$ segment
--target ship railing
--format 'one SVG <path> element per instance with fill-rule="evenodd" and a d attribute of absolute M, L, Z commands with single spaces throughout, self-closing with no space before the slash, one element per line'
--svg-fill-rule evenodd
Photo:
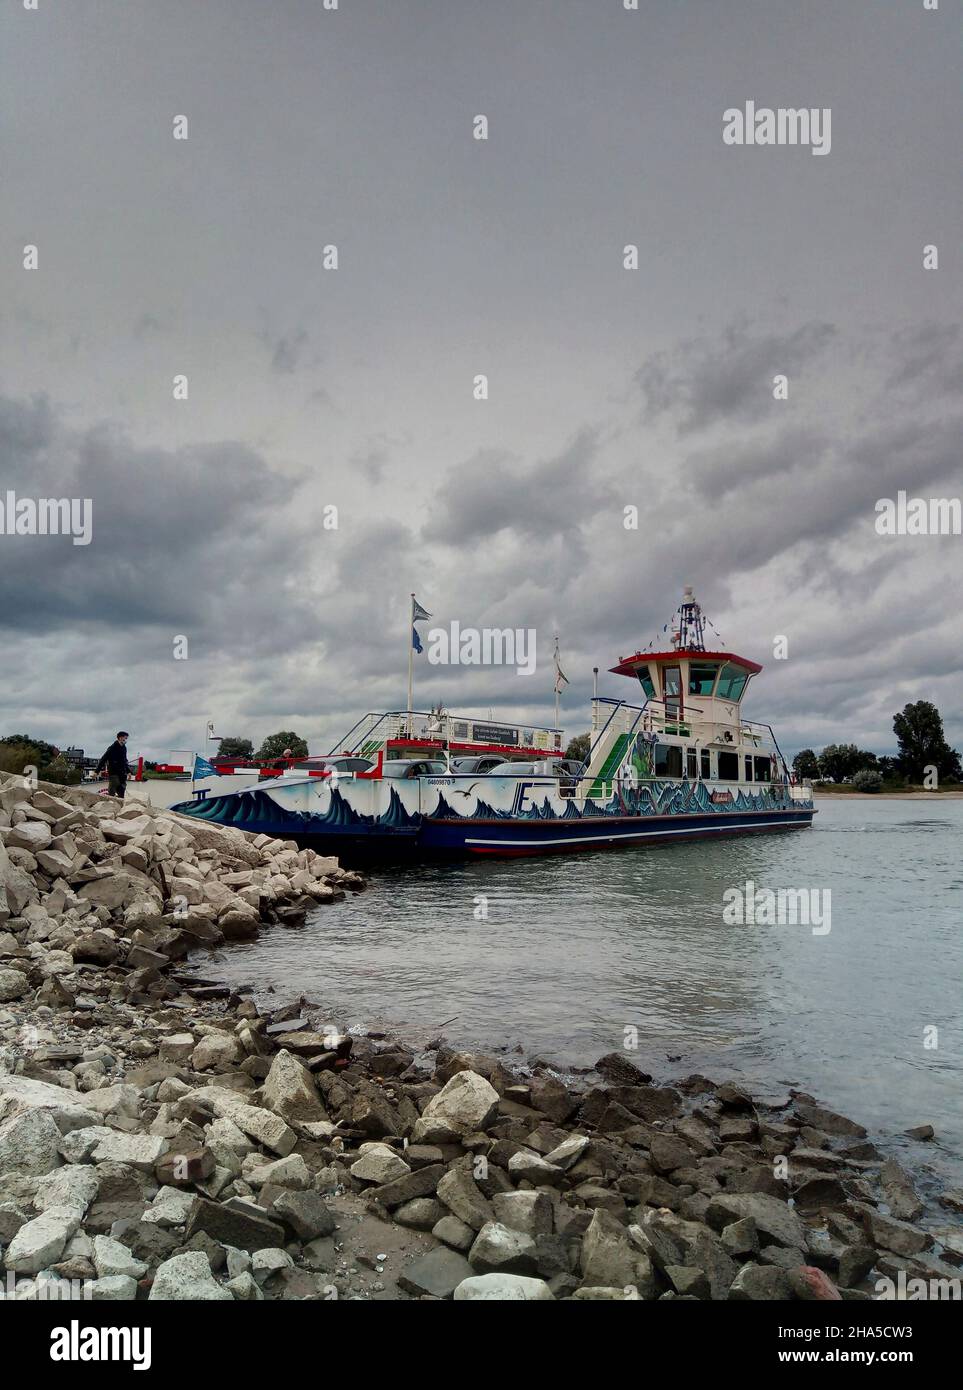
<path fill-rule="evenodd" d="M 791 781 L 790 771 L 770 724 L 741 718 L 738 725 L 705 719 L 702 707 L 690 701 L 681 711 L 654 696 L 648 698 L 644 706 L 639 707 L 607 697 L 596 697 L 593 701 L 593 722 L 598 724 L 605 707 L 611 707 L 607 717 L 592 737 L 592 752 L 609 728 L 618 733 L 635 732 L 662 733 L 696 740 L 704 745 L 749 745 L 757 749 L 769 747 L 778 759 L 784 782 Z"/>
<path fill-rule="evenodd" d="M 476 716 L 465 716 L 446 712 L 397 710 L 385 712 L 370 712 L 361 718 L 342 740 L 331 749 L 328 757 L 346 753 L 356 754 L 373 741 L 386 743 L 390 740 L 410 740 L 438 745 L 439 750 L 450 744 L 466 743 L 498 748 L 511 747 L 523 752 L 553 754 L 561 752 L 561 731 L 554 728 L 486 719 Z"/>

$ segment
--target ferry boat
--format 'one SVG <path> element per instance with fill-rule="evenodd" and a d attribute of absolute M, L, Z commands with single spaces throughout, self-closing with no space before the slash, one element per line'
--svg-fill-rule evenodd
<path fill-rule="evenodd" d="M 173 809 L 188 816 L 292 840 L 346 860 L 538 855 L 604 849 L 740 834 L 778 832 L 810 827 L 815 813 L 811 785 L 794 781 L 769 725 L 745 719 L 740 709 L 750 681 L 763 670 L 758 663 L 725 650 L 706 649 L 703 613 L 690 589 L 685 589 L 668 650 L 647 650 L 623 657 L 610 670 L 639 684 L 641 703 L 596 696 L 592 701 L 589 756 L 573 770 L 563 758 L 562 731 L 446 713 L 405 710 L 366 714 L 316 767 L 296 768 L 236 792 L 212 795 L 202 787 Z M 495 754 L 501 759 L 492 771 L 461 771 L 463 758 Z"/>

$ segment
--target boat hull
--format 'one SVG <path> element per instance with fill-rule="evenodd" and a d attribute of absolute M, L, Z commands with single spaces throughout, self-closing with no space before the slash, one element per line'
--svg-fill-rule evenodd
<path fill-rule="evenodd" d="M 466 779 L 468 791 L 460 789 L 453 778 L 427 778 L 396 785 L 381 781 L 347 782 L 334 789 L 318 782 L 289 782 L 183 803 L 173 809 L 194 817 L 292 841 L 350 863 L 570 853 L 805 828 L 812 824 L 814 806 L 766 791 L 719 801 L 701 784 L 657 783 L 603 800 L 579 803 L 560 795 L 557 784 L 508 778 Z"/>
<path fill-rule="evenodd" d="M 517 857 L 614 849 L 651 844 L 759 833 L 769 833 L 811 827 L 814 810 L 810 809 L 794 811 L 733 813 L 724 817 L 709 815 L 673 815 L 662 817 L 606 817 L 534 822 L 477 821 L 465 824 L 449 821 L 427 821 L 420 837 L 420 848 L 427 854 L 463 857 L 503 856 Z"/>

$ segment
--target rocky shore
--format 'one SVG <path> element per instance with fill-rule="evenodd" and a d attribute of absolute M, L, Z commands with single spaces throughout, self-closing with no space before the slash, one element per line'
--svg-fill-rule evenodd
<path fill-rule="evenodd" d="M 610 1053 L 574 1085 L 538 1062 L 521 1069 L 513 1057 L 455 1053 L 440 1039 L 419 1053 L 382 1034 L 343 1036 L 307 1000 L 273 1011 L 186 968 L 188 953 L 271 929 L 295 929 L 309 908 L 364 888 L 361 877 L 289 844 L 59 787 L 25 788 L 20 778 L 0 777 L 0 1297 L 35 1298 L 57 1291 L 95 1300 L 431 1299 L 598 1300 L 870 1299 L 880 1281 L 956 1284 L 963 1273 L 963 1190 L 945 1190 L 927 1211 L 907 1170 L 879 1153 L 860 1126 L 797 1091 L 761 1102 L 739 1086 L 696 1076 L 654 1080 L 626 1054 Z"/>

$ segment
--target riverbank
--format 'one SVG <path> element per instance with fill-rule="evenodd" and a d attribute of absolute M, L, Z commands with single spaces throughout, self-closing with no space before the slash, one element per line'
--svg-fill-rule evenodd
<path fill-rule="evenodd" d="M 831 788 L 821 787 L 814 789 L 814 800 L 833 799 L 840 797 L 878 801 L 883 800 L 911 800 L 958 799 L 963 798 L 963 788 L 955 789 L 935 789 L 931 791 L 918 790 L 896 791 L 892 790 L 870 793 L 857 791 L 845 785 Z"/>
<path fill-rule="evenodd" d="M 331 902 L 363 881 L 304 850 L 160 812 L 145 826 L 142 808 L 59 788 L 28 790 L 10 777 L 0 781 L 0 1271 L 15 1296 L 35 1296 L 38 1280 L 77 1280 L 77 1292 L 96 1299 L 431 1298 L 644 1299 L 872 1298 L 881 1280 L 960 1278 L 962 1191 L 944 1189 L 927 1209 L 914 1176 L 875 1149 L 860 1126 L 798 1091 L 763 1100 L 698 1075 L 653 1078 L 627 1054 L 608 1054 L 580 1078 L 561 1078 L 543 1063 L 520 1069 L 515 1054 L 455 1054 L 436 1038 L 417 1052 L 383 1033 L 351 1038 L 331 1029 L 308 1000 L 266 1011 L 248 989 L 211 982 L 183 967 L 188 951 L 302 921 L 306 903 Z"/>

